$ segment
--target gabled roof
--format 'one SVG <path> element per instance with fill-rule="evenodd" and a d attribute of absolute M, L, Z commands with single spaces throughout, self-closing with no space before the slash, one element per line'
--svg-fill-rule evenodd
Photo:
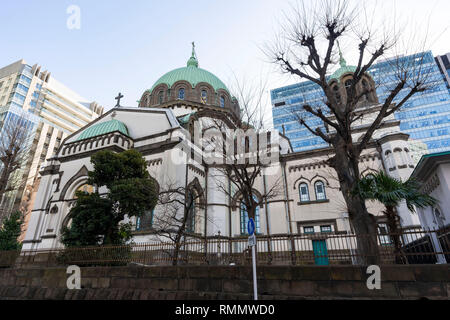
<path fill-rule="evenodd" d="M 429 177 L 430 173 L 440 164 L 450 162 L 450 151 L 446 151 L 448 152 L 443 152 L 424 155 L 416 166 L 416 167 L 411 176 L 419 180 L 420 181 Z"/>

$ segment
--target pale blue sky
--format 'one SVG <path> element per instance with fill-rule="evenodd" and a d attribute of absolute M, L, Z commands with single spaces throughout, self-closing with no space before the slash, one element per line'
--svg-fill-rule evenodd
<path fill-rule="evenodd" d="M 273 0 L 192 0 L 188 1 L 118 0 L 38 0 L 0 0 L 0 67 L 23 58 L 30 64 L 39 63 L 44 69 L 48 69 L 55 78 L 88 99 L 97 101 L 108 109 L 115 104 L 114 98 L 120 90 L 124 94 L 123 105 L 134 106 L 144 90 L 150 88 L 161 75 L 172 69 L 184 66 L 190 54 L 192 40 L 196 42 L 200 66 L 214 73 L 226 83 L 232 82 L 234 72 L 239 78 L 252 79 L 262 74 L 268 74 L 269 89 L 296 82 L 293 78 L 275 72 L 257 46 L 271 39 L 283 9 L 288 8 L 289 1 Z M 448 26 L 450 7 L 449 0 L 395 0 L 398 10 L 406 10 L 407 14 L 415 15 L 432 14 L 431 32 L 440 33 Z M 81 8 L 81 30 L 70 30 L 66 28 L 67 7 L 74 4 Z M 430 46 L 434 54 L 442 54 L 450 51 L 448 31 Z M 393 2 L 389 0 L 379 0 L 380 3 Z"/>

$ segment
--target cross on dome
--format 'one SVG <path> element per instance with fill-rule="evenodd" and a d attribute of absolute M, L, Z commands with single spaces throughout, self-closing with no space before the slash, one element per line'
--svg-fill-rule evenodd
<path fill-rule="evenodd" d="M 195 42 L 192 42 L 192 54 L 190 58 L 187 63 L 188 68 L 189 67 L 193 67 L 198 68 L 199 65 L 197 57 L 195 50 Z"/>

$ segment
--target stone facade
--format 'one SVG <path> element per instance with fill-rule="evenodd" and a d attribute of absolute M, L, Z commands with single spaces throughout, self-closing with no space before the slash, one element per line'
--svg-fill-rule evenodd
<path fill-rule="evenodd" d="M 140 100 L 139 107 L 161 107 L 166 104 L 179 100 L 178 94 L 180 89 L 185 89 L 185 96 L 184 100 L 204 105 L 211 106 L 220 107 L 220 97 L 224 98 L 224 108 L 232 111 L 238 115 L 240 114 L 239 106 L 236 99 L 229 94 L 226 90 L 220 89 L 216 91 L 212 86 L 205 82 L 199 83 L 194 87 L 186 81 L 177 81 L 170 89 L 166 84 L 161 84 L 154 88 L 151 92 L 147 91 L 144 93 Z M 206 95 L 202 94 L 206 91 Z"/>
<path fill-rule="evenodd" d="M 41 269 L 0 269 L 0 299 L 93 300 L 252 300 L 252 267 L 193 267 L 151 267 L 81 268 L 81 290 L 68 290 L 66 284 L 68 275 L 65 268 Z M 429 299 L 450 300 L 450 267 L 447 265 L 435 266 L 393 266 L 381 268 L 382 282 L 381 290 L 368 290 L 366 283 L 368 276 L 364 268 L 351 266 L 341 267 L 258 267 L 258 292 L 260 300 L 269 300 L 340 299 L 371 299 L 408 300 Z"/>

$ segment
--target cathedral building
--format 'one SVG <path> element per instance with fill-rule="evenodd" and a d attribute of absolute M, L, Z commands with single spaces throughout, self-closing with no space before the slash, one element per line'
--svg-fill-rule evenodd
<path fill-rule="evenodd" d="M 213 236 L 218 235 L 235 237 L 245 235 L 248 215 L 241 203 L 242 195 L 239 190 L 233 190 L 229 177 L 222 174 L 217 165 L 191 156 L 200 149 L 183 148 L 192 144 L 191 135 L 194 122 L 200 126 L 202 133 L 209 131 L 211 123 L 218 121 L 231 129 L 235 128 L 241 116 L 239 103 L 222 81 L 213 74 L 199 67 L 199 62 L 194 50 L 185 67 L 171 71 L 164 75 L 148 90 L 143 93 L 138 108 L 121 107 L 119 102 L 116 107 L 66 138 L 53 158 L 49 159 L 41 169 L 41 181 L 26 236 L 23 245 L 24 249 L 45 249 L 63 247 L 60 241 L 61 229 L 71 222 L 70 210 L 76 200 L 75 195 L 77 190 L 93 191 L 95 187 L 87 185 L 88 171 L 93 169 L 90 159 L 92 155 L 100 150 L 108 149 L 118 152 L 135 149 L 142 153 L 148 163 L 148 171 L 162 189 L 170 182 L 187 188 L 198 195 L 189 224 L 189 231 L 194 234 Z M 282 134 L 277 132 L 270 135 L 269 144 L 279 150 L 276 163 L 271 163 L 256 180 L 254 186 L 256 196 L 262 195 L 272 185 L 279 184 L 279 192 L 271 198 L 257 199 L 260 205 L 256 211 L 256 233 L 264 235 L 308 233 L 343 233 L 352 232 L 345 204 L 334 169 L 328 166 L 327 161 L 334 153 L 329 147 L 310 151 L 293 152 L 289 140 Z M 399 132 L 399 122 L 394 117 L 385 119 L 361 157 L 360 170 L 362 175 L 381 170 L 396 178 L 405 179 L 409 177 L 414 168 L 407 135 Z M 154 218 L 160 214 L 162 209 L 158 206 L 145 217 L 131 219 L 135 226 L 134 242 L 148 242 L 155 238 Z M 355 129 L 354 140 L 358 140 L 380 106 L 375 94 L 368 94 L 360 106 L 361 118 Z M 354 70 L 349 65 L 336 71 L 330 80 L 336 93 L 341 99 L 345 99 L 345 85 Z M 403 228 L 419 226 L 418 218 L 412 215 L 403 204 L 398 208 Z M 386 228 L 381 204 L 368 202 L 368 211 L 376 217 L 380 229 Z M 374 84 L 369 74 L 360 83 L 359 91 Z M 222 185 L 229 185 L 231 193 L 223 192 Z"/>

